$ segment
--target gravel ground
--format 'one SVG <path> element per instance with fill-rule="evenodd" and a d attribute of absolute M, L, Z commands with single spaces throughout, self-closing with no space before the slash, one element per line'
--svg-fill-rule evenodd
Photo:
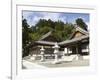
<path fill-rule="evenodd" d="M 79 61 L 66 62 L 62 62 L 57 64 L 47 63 L 39 63 L 37 64 L 42 65 L 50 68 L 63 67 L 74 67 L 85 66 L 89 66 L 89 60 L 77 60 Z"/>
<path fill-rule="evenodd" d="M 85 66 L 89 66 L 89 60 L 80 60 L 68 62 L 69 61 L 63 62 L 61 62 L 57 64 L 52 64 L 52 61 L 54 60 L 49 60 L 41 62 L 42 61 L 35 61 L 28 59 L 26 60 L 31 63 L 32 65 L 32 63 L 38 65 L 43 66 L 49 68 L 53 68 L 66 67 L 76 67 Z M 26 66 L 30 66 L 28 64 L 26 65 L 23 65 L 24 70 L 26 67 Z M 23 64 L 24 64 L 24 63 L 23 62 Z M 34 66 L 33 67 L 34 69 Z M 35 67 L 36 69 L 36 66 Z"/>

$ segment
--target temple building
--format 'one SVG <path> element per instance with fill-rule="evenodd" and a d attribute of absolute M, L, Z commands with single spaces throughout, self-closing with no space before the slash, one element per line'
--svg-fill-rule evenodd
<path fill-rule="evenodd" d="M 76 29 L 74 33 L 72 33 L 72 35 L 69 40 L 64 41 L 59 43 L 60 46 L 63 47 L 67 47 L 70 53 L 70 54 L 74 54 L 87 55 L 89 54 L 89 33 L 81 28 L 80 27 L 76 27 Z"/>
<path fill-rule="evenodd" d="M 65 48 L 67 52 L 67 56 L 68 55 L 70 55 L 68 56 L 76 54 L 80 56 L 89 55 L 89 32 L 84 30 L 81 28 L 77 26 L 76 25 L 75 30 L 72 34 L 69 39 L 61 42 L 57 42 L 55 38 L 53 37 L 52 37 L 51 33 L 52 35 L 52 31 L 51 31 L 44 35 L 37 41 L 35 41 L 31 52 L 32 55 L 35 54 L 37 55 L 40 54 L 40 50 L 42 45 L 45 50 L 44 52 L 44 56 L 46 54 L 50 55 L 50 56 L 46 58 L 50 58 L 52 56 L 53 58 L 54 50 L 52 47 L 55 45 L 56 42 L 58 44 L 60 48 L 59 47 L 59 52 L 60 56 L 59 56 L 60 58 L 63 54 L 62 54 Z M 66 57 L 66 54 L 63 55 L 65 55 Z"/>

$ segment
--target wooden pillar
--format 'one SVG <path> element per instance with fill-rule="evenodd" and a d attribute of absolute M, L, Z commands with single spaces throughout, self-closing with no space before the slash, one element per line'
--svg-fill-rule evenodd
<path fill-rule="evenodd" d="M 79 54 L 78 50 L 78 46 L 76 44 L 76 54 L 78 55 Z"/>
<path fill-rule="evenodd" d="M 76 44 L 76 53 L 78 57 L 78 60 L 82 60 L 83 58 L 81 55 L 82 51 L 81 47 L 81 43 L 80 42 Z"/>
<path fill-rule="evenodd" d="M 67 48 L 67 56 L 69 53 L 69 48 Z"/>
<path fill-rule="evenodd" d="M 88 46 L 88 56 L 89 54 L 89 50 L 90 52 L 89 47 L 89 43 Z"/>
<path fill-rule="evenodd" d="M 67 56 L 69 54 L 68 51 L 68 47 L 67 50 Z"/>

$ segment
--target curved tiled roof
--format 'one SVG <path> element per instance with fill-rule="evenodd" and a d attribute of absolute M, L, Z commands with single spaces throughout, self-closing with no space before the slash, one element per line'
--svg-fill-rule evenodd
<path fill-rule="evenodd" d="M 81 33 L 85 35 L 89 35 L 89 32 L 83 29 L 76 25 L 75 26 L 75 31 L 74 31 L 69 39 L 72 39 L 75 33 L 79 31 Z"/>
<path fill-rule="evenodd" d="M 61 41 L 63 42 L 58 42 L 58 45 L 62 45 L 60 46 L 67 44 L 65 45 L 72 43 L 80 41 L 85 39 L 89 39 L 89 32 L 83 29 L 78 26 L 74 26 L 76 27 L 76 29 L 74 33 L 72 33 L 72 35 L 69 40 Z M 52 31 L 49 31 L 49 32 L 42 36 L 39 40 L 40 41 L 35 41 L 35 43 L 40 44 L 44 45 L 42 44 L 47 45 L 51 45 L 51 46 L 55 45 L 55 42 L 45 41 L 42 40 L 44 39 L 51 35 Z M 77 31 L 81 32 L 83 34 L 85 35 L 80 36 L 82 37 L 72 38 Z"/>
<path fill-rule="evenodd" d="M 62 45 L 73 43 L 76 42 L 86 39 L 90 38 L 89 37 L 89 35 L 85 35 L 87 36 L 84 36 L 76 38 L 69 40 L 63 41 L 57 44 Z"/>

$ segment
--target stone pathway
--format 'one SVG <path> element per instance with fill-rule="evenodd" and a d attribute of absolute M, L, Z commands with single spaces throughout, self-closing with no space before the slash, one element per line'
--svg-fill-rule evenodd
<path fill-rule="evenodd" d="M 46 67 L 41 65 L 35 64 L 37 63 L 30 62 L 26 60 L 23 60 L 23 69 L 43 69 L 48 67 Z"/>

